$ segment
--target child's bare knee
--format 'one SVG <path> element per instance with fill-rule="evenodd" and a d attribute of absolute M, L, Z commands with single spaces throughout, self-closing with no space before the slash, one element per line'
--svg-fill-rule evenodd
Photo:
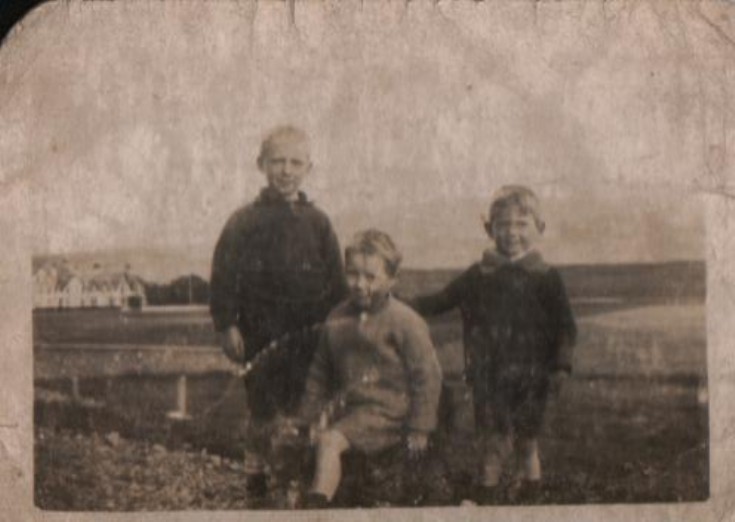
<path fill-rule="evenodd" d="M 349 447 L 349 443 L 343 434 L 335 430 L 327 430 L 322 432 L 318 435 L 317 442 L 320 450 L 341 453 Z"/>

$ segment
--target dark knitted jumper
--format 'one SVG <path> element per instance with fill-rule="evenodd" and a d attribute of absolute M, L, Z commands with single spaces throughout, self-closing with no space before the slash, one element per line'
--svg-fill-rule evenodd
<path fill-rule="evenodd" d="M 549 375 L 556 370 L 571 371 L 571 353 L 576 340 L 576 327 L 563 282 L 557 270 L 546 264 L 539 253 L 532 252 L 514 262 L 492 251 L 487 251 L 481 262 L 473 265 L 438 294 L 417 298 L 412 305 L 423 315 L 434 315 L 458 307 L 462 315 L 467 377 L 474 394 L 477 427 L 507 432 L 510 428 L 527 435 L 535 435 L 540 429 L 547 396 Z"/>
<path fill-rule="evenodd" d="M 266 188 L 254 202 L 235 212 L 228 221 L 216 245 L 212 266 L 210 308 L 216 331 L 222 331 L 235 324 L 241 330 L 246 344 L 246 359 L 250 359 L 270 342 L 284 335 L 324 321 L 330 309 L 346 295 L 340 248 L 328 217 L 300 192 L 297 202 L 287 202 L 274 190 Z M 254 417 L 270 417 L 279 409 L 291 409 L 298 404 L 315 343 L 312 339 L 306 339 L 280 360 L 274 360 L 272 366 L 252 375 L 248 382 L 248 399 Z"/>

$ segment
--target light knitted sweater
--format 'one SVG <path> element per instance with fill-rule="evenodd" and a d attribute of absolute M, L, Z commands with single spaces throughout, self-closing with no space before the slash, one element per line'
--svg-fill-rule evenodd
<path fill-rule="evenodd" d="M 390 296 L 381 306 L 370 312 L 361 312 L 349 301 L 343 302 L 330 313 L 309 371 L 302 411 L 303 420 L 312 421 L 319 415 L 320 407 L 326 399 L 339 395 L 343 402 L 346 416 L 361 409 L 369 410 L 373 415 L 382 415 L 394 421 L 401 421 L 407 431 L 430 432 L 435 428 L 441 384 L 441 371 L 426 322 L 408 306 Z"/>

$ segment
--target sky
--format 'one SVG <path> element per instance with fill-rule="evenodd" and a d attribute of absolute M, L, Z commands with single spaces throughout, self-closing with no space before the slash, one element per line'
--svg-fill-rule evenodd
<path fill-rule="evenodd" d="M 329 214 L 342 242 L 363 227 L 380 227 L 391 233 L 404 252 L 405 265 L 424 268 L 465 266 L 489 246 L 481 224 L 493 191 L 505 183 L 523 183 L 539 192 L 548 226 L 542 248 L 556 263 L 610 263 L 704 258 L 706 241 L 703 187 L 716 182 L 734 149 L 733 138 L 720 131 L 726 117 L 717 109 L 726 95 L 716 76 L 701 76 L 721 66 L 722 56 L 703 43 L 704 57 L 685 51 L 680 37 L 710 38 L 706 24 L 691 21 L 656 31 L 656 20 L 673 16 L 663 7 L 644 6 L 603 12 L 591 3 L 574 4 L 579 12 L 569 17 L 570 3 L 552 7 L 533 23 L 526 3 L 453 3 L 437 8 L 401 3 L 371 4 L 297 3 L 296 27 L 289 25 L 284 3 L 252 2 L 48 3 L 35 11 L 0 50 L 0 149 L 2 181 L 21 179 L 31 187 L 33 251 L 49 253 L 118 249 L 174 249 L 203 272 L 223 223 L 234 210 L 254 198 L 265 182 L 254 164 L 262 137 L 273 126 L 288 123 L 303 127 L 312 138 L 314 168 L 303 188 Z"/>

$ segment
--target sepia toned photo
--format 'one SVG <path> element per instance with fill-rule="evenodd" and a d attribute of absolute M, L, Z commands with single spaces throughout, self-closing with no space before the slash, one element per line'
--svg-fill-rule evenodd
<path fill-rule="evenodd" d="M 569 509 L 552 515 L 660 519 L 670 509 L 704 519 L 732 515 L 726 481 L 727 414 L 723 412 L 729 364 L 716 326 L 727 314 L 714 305 L 730 288 L 725 249 L 731 166 L 732 6 L 725 2 L 486 1 L 394 2 L 234 0 L 221 2 L 46 2 L 20 20 L 0 46 L 0 155 L 6 180 L 22 179 L 24 284 L 23 334 L 4 327 L 13 342 L 26 340 L 27 380 L 8 396 L 25 412 L 0 430 L 18 430 L 18 443 L 4 442 L 4 454 L 26 454 L 29 511 L 35 518 L 131 512 L 154 517 L 170 512 L 271 512 L 272 517 L 316 509 L 324 516 L 427 516 L 480 519 L 496 512 L 544 518 L 539 506 Z"/>

